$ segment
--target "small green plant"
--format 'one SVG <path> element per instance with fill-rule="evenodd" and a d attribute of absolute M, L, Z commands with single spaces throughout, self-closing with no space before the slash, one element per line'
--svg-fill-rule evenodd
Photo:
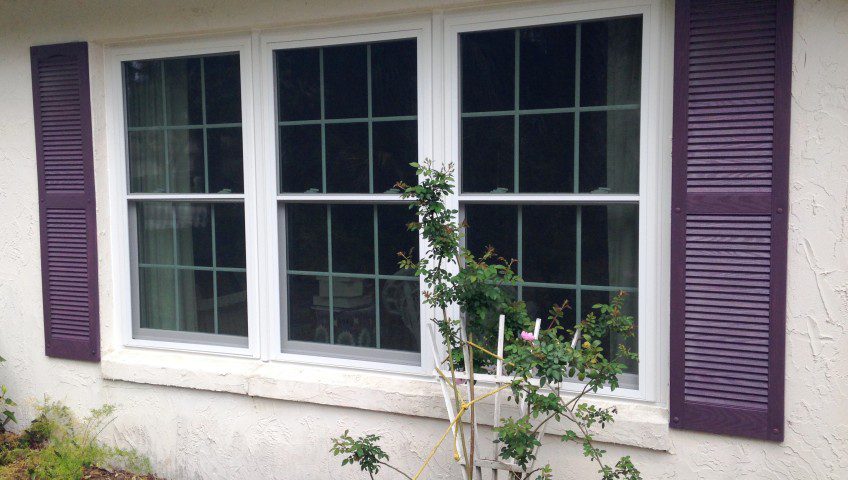
<path fill-rule="evenodd" d="M 134 451 L 107 446 L 98 441 L 99 436 L 114 420 L 115 406 L 107 405 L 91 410 L 88 416 L 80 422 L 66 405 L 46 399 L 44 404 L 37 407 L 38 415 L 32 426 L 19 437 L 17 447 L 10 450 L 9 466 L 0 466 L 0 478 L 22 478 L 15 473 L 25 473 L 26 478 L 37 480 L 82 480 L 86 468 L 99 467 L 111 470 L 119 469 L 138 474 L 147 474 L 150 470 L 149 461 Z"/>
<path fill-rule="evenodd" d="M 336 456 L 343 455 L 342 465 L 354 464 L 358 464 L 362 471 L 368 472 L 369 476 L 373 479 L 375 474 L 379 473 L 381 466 L 385 466 L 399 473 L 408 479 L 410 477 L 387 463 L 389 457 L 376 442 L 381 438 L 379 436 L 371 434 L 353 439 L 347 430 L 337 438 L 333 439 L 333 445 L 330 451 Z"/>
<path fill-rule="evenodd" d="M 10 410 L 17 405 L 12 399 L 8 397 L 7 388 L 5 385 L 0 384 L 0 410 L 0 433 L 4 433 L 6 430 L 6 426 L 11 422 L 17 423 L 14 411 Z M 0 363 L 6 362 L 4 358 L 0 356 Z"/>

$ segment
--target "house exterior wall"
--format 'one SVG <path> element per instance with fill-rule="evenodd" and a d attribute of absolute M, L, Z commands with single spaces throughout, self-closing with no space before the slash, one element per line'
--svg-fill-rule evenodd
<path fill-rule="evenodd" d="M 216 32 L 249 32 L 253 29 L 366 19 L 381 15 L 427 13 L 496 3 L 462 0 L 193 1 L 52 1 L 36 2 L 0 0 L 0 226 L 0 354 L 9 361 L 0 368 L 0 381 L 22 405 L 19 417 L 23 426 L 33 417 L 33 404 L 47 394 L 81 412 L 106 402 L 119 406 L 119 418 L 107 438 L 150 455 L 158 473 L 171 479 L 285 479 L 364 478 L 356 468 L 344 467 L 329 453 L 330 437 L 344 430 L 382 434 L 384 447 L 398 465 L 414 471 L 444 430 L 439 397 L 426 388 L 393 390 L 352 373 L 323 369 L 312 384 L 271 384 L 256 379 L 253 363 L 199 356 L 183 357 L 151 352 L 163 364 L 177 360 L 184 369 L 163 381 L 162 367 L 148 364 L 146 352 L 120 361 L 108 360 L 118 326 L 113 310 L 108 166 L 104 90 L 103 45 L 117 41 Z M 605 436 L 610 456 L 631 455 L 646 478 L 707 479 L 733 478 L 768 479 L 848 478 L 848 264 L 848 83 L 848 3 L 841 0 L 796 0 L 794 25 L 788 273 L 786 399 L 786 441 L 779 444 L 664 429 L 667 394 L 655 405 L 632 405 L 623 401 L 617 433 Z M 100 365 L 44 357 L 36 168 L 29 53 L 29 46 L 77 40 L 91 42 L 93 121 L 98 209 L 101 316 L 105 361 Z M 551 462 L 560 478 L 594 478 L 596 469 L 573 447 L 551 446 L 542 450 L 542 460 Z M 457 478 L 448 448 L 440 450 L 427 478 Z M 309 369 L 278 372 L 280 376 L 317 373 Z M 647 411 L 653 418 L 652 424 L 639 419 Z"/>

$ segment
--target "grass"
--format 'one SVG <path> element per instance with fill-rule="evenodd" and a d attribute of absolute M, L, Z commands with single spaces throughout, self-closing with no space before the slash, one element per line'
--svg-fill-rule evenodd
<path fill-rule="evenodd" d="M 39 413 L 29 428 L 21 434 L 0 433 L 0 480 L 45 480 L 144 479 L 155 480 L 150 474 L 150 462 L 132 450 L 126 450 L 108 446 L 98 441 L 98 437 L 114 419 L 114 407 L 109 405 L 92 410 L 84 420 L 78 420 L 68 408 L 60 403 L 46 400 L 44 404 L 38 407 Z"/>

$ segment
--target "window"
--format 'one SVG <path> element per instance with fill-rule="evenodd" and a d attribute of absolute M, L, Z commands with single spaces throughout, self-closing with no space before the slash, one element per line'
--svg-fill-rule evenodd
<path fill-rule="evenodd" d="M 661 241 L 656 223 L 660 171 L 655 137 L 657 82 L 648 54 L 652 13 L 641 7 L 574 12 L 555 6 L 445 15 L 442 41 L 430 35 L 432 18 L 198 40 L 110 49 L 110 106 L 115 130 L 109 147 L 123 160 L 115 164 L 116 249 L 121 262 L 115 302 L 131 320 L 123 333 L 128 345 L 193 350 L 281 360 L 429 373 L 432 357 L 419 277 L 398 267 L 398 251 L 421 254 L 420 238 L 405 227 L 413 218 L 395 182 L 416 183 L 410 162 L 428 158 L 457 165 L 457 194 L 449 202 L 471 226 L 465 241 L 475 253 L 492 243 L 504 256 L 516 258 L 525 283 L 515 291 L 533 316 L 545 317 L 549 305 L 567 298 L 573 308 L 573 318 L 622 289 L 632 294 L 628 305 L 640 320 L 640 335 L 632 348 L 651 352 L 654 311 L 645 305 L 663 301 L 651 286 Z M 641 399 L 651 386 L 643 357 L 625 382 Z"/>
<path fill-rule="evenodd" d="M 531 318 L 546 318 L 551 305 L 567 300 L 571 306 L 569 324 L 621 290 L 631 293 L 626 306 L 638 319 L 640 175 L 640 127 L 642 16 L 620 18 L 458 32 L 457 92 L 459 189 L 458 206 L 469 226 L 466 245 L 479 255 L 490 244 L 504 257 L 518 259 L 517 270 L 525 282 L 514 291 L 517 298 L 525 301 Z M 638 365 L 632 364 L 624 383 L 638 389 Z M 638 341 L 629 346 L 638 351 Z M 609 345 L 620 340 L 610 337 Z"/>
<path fill-rule="evenodd" d="M 421 344 L 419 280 L 412 271 L 399 269 L 397 253 L 417 250 L 418 236 L 405 227 L 415 219 L 405 203 L 398 203 L 397 182 L 416 183 L 410 163 L 418 160 L 418 101 L 417 40 L 412 37 L 371 42 L 282 49 L 274 51 L 277 107 L 279 247 L 281 253 L 281 351 L 419 364 Z M 288 194 L 305 194 L 309 197 L 293 197 Z"/>
<path fill-rule="evenodd" d="M 125 113 L 124 117 L 128 192 L 127 198 L 133 305 L 133 337 L 139 339 L 176 341 L 238 347 L 248 347 L 247 283 L 241 78 L 239 52 L 227 52 L 205 55 L 129 60 L 121 62 Z"/>

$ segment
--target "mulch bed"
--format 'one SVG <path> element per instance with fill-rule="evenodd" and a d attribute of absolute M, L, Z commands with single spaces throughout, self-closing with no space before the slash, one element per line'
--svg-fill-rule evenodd
<path fill-rule="evenodd" d="M 83 479 L 86 480 L 162 480 L 152 475 L 139 475 L 130 473 L 123 471 L 114 471 L 114 472 L 99 468 L 92 468 L 84 470 Z"/>

